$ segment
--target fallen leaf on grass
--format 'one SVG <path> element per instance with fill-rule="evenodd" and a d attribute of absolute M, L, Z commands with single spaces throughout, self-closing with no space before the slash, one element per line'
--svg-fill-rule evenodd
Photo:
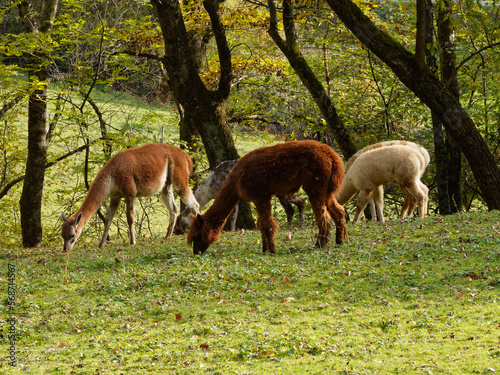
<path fill-rule="evenodd" d="M 206 351 L 209 349 L 209 344 L 207 343 L 202 343 L 201 345 L 200 343 L 200 348 L 201 348 Z"/>
<path fill-rule="evenodd" d="M 175 317 L 175 319 L 178 321 L 182 320 L 183 318 L 181 314 L 177 314 L 176 312 Z"/>

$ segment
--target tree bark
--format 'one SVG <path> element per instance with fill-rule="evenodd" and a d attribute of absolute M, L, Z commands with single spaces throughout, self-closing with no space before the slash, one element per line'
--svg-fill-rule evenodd
<path fill-rule="evenodd" d="M 443 0 L 437 4 L 437 34 L 440 52 L 441 80 L 458 102 L 460 100 L 459 87 L 456 64 L 456 55 L 454 50 L 453 29 L 451 21 L 452 3 L 450 0 Z M 446 168 L 447 190 L 450 211 L 447 213 L 454 213 L 462 210 L 462 193 L 461 174 L 462 168 L 461 157 L 461 153 L 456 141 L 450 131 L 446 130 L 445 135 Z"/>
<path fill-rule="evenodd" d="M 150 0 L 157 13 L 160 27 L 164 38 L 165 52 L 163 63 L 167 72 L 170 87 L 177 100 L 183 108 L 185 125 L 198 131 L 204 144 L 211 169 L 215 168 L 221 161 L 239 159 L 226 117 L 226 111 L 232 77 L 231 54 L 228 46 L 217 0 L 207 0 L 203 2 L 204 6 L 210 17 L 219 56 L 220 68 L 220 77 L 218 89 L 211 91 L 205 86 L 198 73 L 197 63 L 189 47 L 189 40 L 178 0 Z M 242 203 L 240 207 L 239 223 L 245 228 L 254 229 L 255 225 L 249 203 Z"/>
<path fill-rule="evenodd" d="M 381 59 L 411 91 L 439 117 L 447 131 L 451 134 L 466 157 L 472 170 L 488 209 L 500 209 L 500 171 L 492 154 L 472 120 L 449 90 L 426 66 L 422 70 L 418 65 L 414 54 L 410 52 L 379 28 L 350 0 L 327 0 L 328 4 L 341 20 L 361 42 Z"/>
<path fill-rule="evenodd" d="M 37 87 L 29 96 L 28 113 L 28 152 L 25 176 L 20 203 L 22 241 L 24 247 L 41 247 L 43 236 L 41 214 L 43 190 L 46 162 L 46 156 L 47 144 L 46 140 L 47 130 L 47 121 L 46 88 L 47 70 L 44 55 L 35 50 L 28 58 L 28 76 L 29 82 Z M 58 0 L 46 0 L 43 4 L 41 17 L 39 23 L 33 10 L 33 5 L 31 1 L 21 1 L 18 6 L 21 24 L 25 33 L 50 33 L 57 10 Z"/>
<path fill-rule="evenodd" d="M 175 96 L 184 109 L 185 121 L 198 130 L 206 149 L 210 167 L 215 168 L 221 161 L 237 159 L 238 157 L 226 118 L 226 110 L 232 73 L 230 52 L 226 41 L 218 7 L 218 2 L 213 0 L 205 1 L 204 4 L 210 16 L 219 53 L 221 76 L 218 89 L 214 91 L 207 90 L 198 73 L 196 62 L 189 47 L 189 41 L 180 6 L 178 0 L 150 0 L 157 12 L 164 39 L 165 51 L 163 62 L 168 75 L 169 84 Z"/>
<path fill-rule="evenodd" d="M 342 121 L 331 101 L 323 85 L 314 73 L 300 51 L 300 47 L 297 41 L 293 11 L 293 6 L 290 0 L 283 0 L 283 21 L 286 40 L 281 37 L 278 30 L 277 14 L 274 0 L 268 0 L 270 12 L 270 24 L 268 33 L 276 44 L 287 58 L 290 64 L 315 101 L 323 116 L 330 130 L 333 134 L 346 160 L 355 154 L 357 150 Z"/>

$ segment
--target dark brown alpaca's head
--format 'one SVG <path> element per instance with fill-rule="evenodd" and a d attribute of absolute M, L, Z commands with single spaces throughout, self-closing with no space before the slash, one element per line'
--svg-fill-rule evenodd
<path fill-rule="evenodd" d="M 199 213 L 197 216 L 193 215 L 190 215 L 192 219 L 192 223 L 189 231 L 187 237 L 187 241 L 188 245 L 193 244 L 193 252 L 195 255 L 202 254 L 207 250 L 211 243 L 215 242 L 215 240 L 210 242 L 207 237 L 207 224 Z"/>

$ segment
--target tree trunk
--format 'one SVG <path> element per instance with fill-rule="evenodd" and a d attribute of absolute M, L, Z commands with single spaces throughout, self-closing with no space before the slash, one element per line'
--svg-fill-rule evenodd
<path fill-rule="evenodd" d="M 452 4 L 451 0 L 445 0 L 437 4 L 437 33 L 440 52 L 441 80 L 458 102 L 459 100 L 459 88 L 456 65 L 456 55 L 454 50 L 453 31 L 451 22 Z M 445 147 L 447 163 L 447 191 L 449 203 L 450 213 L 454 213 L 462 210 L 461 157 L 461 152 L 451 132 L 447 130 L 446 132 Z"/>
<path fill-rule="evenodd" d="M 28 117 L 28 152 L 25 177 L 20 202 L 22 241 L 24 247 L 36 247 L 41 246 L 43 235 L 41 217 L 42 197 L 46 163 L 46 153 L 47 145 L 46 141 L 47 127 L 46 118 L 47 120 L 46 89 L 47 69 L 43 55 L 37 56 L 38 51 L 34 51 L 28 58 L 28 73 L 29 83 L 38 86 L 29 96 Z M 18 6 L 22 26 L 25 33 L 47 33 L 51 31 L 57 10 L 58 0 L 47 0 L 43 3 L 41 17 L 38 23 L 31 1 L 21 1 Z"/>
<path fill-rule="evenodd" d="M 200 135 L 205 147 L 210 166 L 213 170 L 221 161 L 238 159 L 239 156 L 235 147 L 226 116 L 226 111 L 232 75 L 231 57 L 220 15 L 218 0 L 207 0 L 203 3 L 210 17 L 213 31 L 218 51 L 221 71 L 218 89 L 213 91 L 206 88 L 198 73 L 198 66 L 189 46 L 189 40 L 178 0 L 150 0 L 157 13 L 164 40 L 165 52 L 163 63 L 167 72 L 170 86 L 177 100 L 183 108 L 184 118 L 186 126 L 195 128 Z M 249 204 L 245 203 L 240 206 L 240 213 L 246 217 L 242 220 L 248 225 L 244 226 L 251 229 L 255 227 Z"/>
<path fill-rule="evenodd" d="M 28 116 L 28 152 L 25 176 L 20 202 L 20 206 L 22 237 L 23 247 L 41 247 L 43 235 L 41 217 L 43 186 L 44 182 L 46 159 L 46 89 L 40 89 L 33 92 L 29 97 Z M 31 83 L 35 78 L 40 82 L 44 82 L 46 78 L 46 68 L 36 71 L 35 62 L 31 60 L 29 78 Z"/>
<path fill-rule="evenodd" d="M 439 213 L 443 215 L 447 214 L 451 214 L 450 200 L 448 192 L 448 175 L 447 160 L 444 131 L 442 124 L 438 116 L 432 110 L 431 113 L 433 130 L 434 150 L 434 161 L 436 168 L 436 179 L 438 206 Z M 434 21 L 432 13 L 432 0 L 426 0 L 426 10 L 425 15 L 426 19 L 425 28 L 425 46 L 434 46 Z M 426 58 L 426 63 L 434 74 L 438 74 L 438 63 L 436 55 L 432 53 L 429 48 L 425 48 Z"/>
<path fill-rule="evenodd" d="M 283 0 L 283 21 L 285 32 L 286 40 L 282 39 L 279 33 L 278 28 L 276 9 L 274 0 L 268 0 L 270 12 L 270 24 L 268 33 L 276 44 L 287 58 L 296 73 L 315 101 L 323 116 L 330 130 L 333 134 L 346 160 L 356 153 L 357 149 L 347 131 L 340 116 L 338 114 L 321 82 L 316 76 L 301 53 L 297 40 L 295 29 L 293 13 L 293 6 L 290 0 Z"/>
<path fill-rule="evenodd" d="M 433 111 L 441 120 L 446 130 L 451 134 L 466 157 L 477 181 L 488 209 L 500 209 L 500 171 L 494 158 L 474 123 L 450 91 L 427 67 L 419 68 L 414 54 L 410 52 L 379 28 L 350 0 L 326 0 L 330 6 L 342 21 L 356 36 L 361 42 L 381 59 L 415 95 Z"/>

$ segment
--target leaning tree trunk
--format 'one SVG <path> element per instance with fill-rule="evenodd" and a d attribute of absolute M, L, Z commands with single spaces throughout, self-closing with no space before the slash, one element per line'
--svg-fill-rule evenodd
<path fill-rule="evenodd" d="M 447 131 L 451 134 L 466 157 L 473 172 L 487 206 L 490 209 L 500 209 L 500 172 L 495 159 L 472 120 L 453 95 L 448 89 L 426 66 L 419 67 L 415 55 L 407 50 L 400 44 L 379 28 L 350 0 L 327 0 L 329 5 L 341 20 L 355 35 L 361 42 L 381 59 L 411 91 L 439 117 Z"/>
<path fill-rule="evenodd" d="M 323 116 L 330 130 L 333 134 L 346 160 L 355 154 L 357 150 L 343 123 L 342 119 L 338 114 L 321 82 L 316 76 L 301 53 L 295 30 L 295 25 L 293 13 L 293 5 L 291 0 L 283 0 L 283 21 L 286 40 L 283 40 L 278 30 L 277 14 L 274 0 L 268 0 L 270 12 L 270 24 L 268 33 L 276 44 L 287 58 L 290 64 L 315 101 Z"/>
<path fill-rule="evenodd" d="M 22 240 L 24 247 L 36 247 L 41 245 L 43 235 L 41 217 L 42 197 L 46 163 L 46 150 L 47 146 L 46 137 L 47 133 L 46 114 L 47 109 L 46 100 L 46 90 L 47 68 L 43 56 L 37 56 L 38 51 L 34 51 L 28 58 L 28 72 L 29 82 L 34 84 L 38 87 L 29 95 L 28 116 L 28 155 L 26 165 L 26 170 L 22 193 L 20 200 L 20 205 Z M 40 21 L 36 18 L 32 2 L 22 0 L 18 6 L 21 24 L 25 33 L 47 33 L 51 31 L 57 10 L 58 0 L 47 0 L 43 3 Z"/>
<path fill-rule="evenodd" d="M 226 116 L 226 110 L 230 89 L 232 74 L 231 57 L 220 15 L 219 4 L 218 0 L 207 0 L 203 3 L 210 17 L 213 31 L 218 50 L 220 65 L 220 77 L 218 90 L 209 90 L 204 84 L 199 76 L 196 62 L 189 45 L 189 40 L 178 0 L 150 0 L 157 13 L 164 40 L 165 52 L 163 63 L 168 75 L 169 85 L 178 101 L 183 108 L 184 118 L 188 126 L 196 129 L 200 135 L 205 147 L 210 166 L 213 170 L 221 161 L 238 159 L 239 156 L 235 147 Z M 245 229 L 255 227 L 249 204 L 245 203 L 239 206 L 241 214 L 244 218 L 239 220 L 240 224 L 243 220 Z"/>

